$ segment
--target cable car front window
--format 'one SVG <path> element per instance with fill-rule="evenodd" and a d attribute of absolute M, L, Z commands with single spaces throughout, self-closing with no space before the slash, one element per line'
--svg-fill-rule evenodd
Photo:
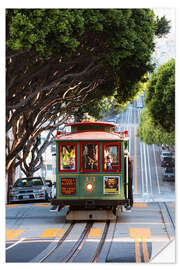
<path fill-rule="evenodd" d="M 82 144 L 82 167 L 83 171 L 97 171 L 99 166 L 98 167 L 99 162 L 98 155 L 98 144 L 92 143 L 85 143 L 87 144 Z"/>
<path fill-rule="evenodd" d="M 61 164 L 60 169 L 63 170 L 75 170 L 75 145 L 68 144 L 66 145 L 62 145 L 61 148 Z"/>

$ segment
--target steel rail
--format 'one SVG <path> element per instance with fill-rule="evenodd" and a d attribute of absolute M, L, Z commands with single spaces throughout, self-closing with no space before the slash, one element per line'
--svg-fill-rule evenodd
<path fill-rule="evenodd" d="M 171 239 L 171 234 L 173 234 L 175 230 L 175 225 L 173 221 L 168 208 L 165 201 L 164 203 L 163 201 L 162 206 L 163 204 L 165 211 L 166 209 L 167 218 L 163 213 L 163 206 L 162 208 L 161 203 L 158 203 L 160 210 L 163 223 L 164 223 L 165 229 L 167 233 L 169 239 Z M 170 222 L 169 224 L 171 224 L 170 229 L 171 227 L 171 231 L 170 232 L 168 228 L 167 217 Z"/>
<path fill-rule="evenodd" d="M 57 245 L 48 252 L 49 253 L 45 255 L 39 262 L 43 262 L 57 249 L 65 240 L 72 230 L 74 226 L 75 222 L 72 222 L 66 231 L 63 235 L 62 238 L 58 241 Z"/>
<path fill-rule="evenodd" d="M 169 219 L 172 225 L 174 232 L 175 230 L 175 225 L 173 220 L 171 216 L 166 202 L 164 204 L 167 212 L 168 214 Z"/>
<path fill-rule="evenodd" d="M 78 254 L 82 248 L 86 239 L 87 239 L 88 235 L 93 224 L 93 222 L 88 222 L 85 227 L 81 235 L 80 236 L 80 237 L 69 253 L 66 255 L 62 261 L 63 262 L 72 262 L 73 260 Z"/>
<path fill-rule="evenodd" d="M 92 260 L 93 263 L 96 263 L 103 247 L 109 228 L 110 222 L 109 220 L 105 222 L 107 223 L 105 224 L 103 233 L 101 239 L 97 248 L 94 256 Z"/>

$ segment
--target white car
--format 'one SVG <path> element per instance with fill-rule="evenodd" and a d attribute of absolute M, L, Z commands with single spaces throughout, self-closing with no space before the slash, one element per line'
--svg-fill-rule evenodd
<path fill-rule="evenodd" d="M 160 161 L 163 162 L 164 158 L 168 158 L 167 157 L 171 158 L 172 157 L 172 153 L 168 151 L 165 150 L 161 152 L 160 157 Z"/>
<path fill-rule="evenodd" d="M 46 183 L 45 179 L 41 177 L 23 177 L 25 178 L 20 178 L 13 184 L 15 185 L 8 187 L 10 188 L 9 203 L 16 202 L 31 201 L 38 200 L 42 200 L 46 201 L 51 199 L 51 191 L 49 187 L 48 183 Z"/>

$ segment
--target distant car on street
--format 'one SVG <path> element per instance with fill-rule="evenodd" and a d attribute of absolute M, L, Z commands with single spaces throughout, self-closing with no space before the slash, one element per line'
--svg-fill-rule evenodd
<path fill-rule="evenodd" d="M 160 155 L 161 166 L 162 166 L 165 159 L 166 158 L 172 158 L 172 153 L 166 150 L 163 150 Z"/>
<path fill-rule="evenodd" d="M 10 203 L 15 202 L 29 201 L 42 200 L 46 201 L 51 200 L 52 193 L 51 188 L 50 186 L 49 188 L 50 183 L 45 181 L 44 178 L 40 177 L 26 177 L 24 178 L 20 178 L 15 182 L 13 186 L 10 187 L 10 191 L 9 200 Z"/>
<path fill-rule="evenodd" d="M 108 120 L 107 121 L 107 122 L 116 123 L 117 123 L 117 120 L 115 119 L 110 119 Z"/>
<path fill-rule="evenodd" d="M 165 167 L 164 170 L 163 177 L 163 181 L 174 181 L 175 179 L 175 172 L 174 167 Z"/>
<path fill-rule="evenodd" d="M 174 167 L 175 165 L 175 161 L 173 157 L 164 157 L 164 158 L 161 163 L 161 167 Z"/>

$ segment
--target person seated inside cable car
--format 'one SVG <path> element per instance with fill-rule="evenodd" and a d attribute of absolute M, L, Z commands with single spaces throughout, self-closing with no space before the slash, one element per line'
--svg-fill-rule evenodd
<path fill-rule="evenodd" d="M 88 160 L 88 169 L 93 170 L 97 170 L 97 161 L 95 157 L 96 156 L 93 156 L 93 160 L 91 157 L 87 156 Z"/>
<path fill-rule="evenodd" d="M 112 164 L 111 166 L 112 161 L 110 156 L 107 156 L 106 159 L 106 170 L 112 170 Z"/>
<path fill-rule="evenodd" d="M 75 162 L 74 158 L 70 158 L 68 162 L 68 169 L 73 170 L 75 169 Z"/>

